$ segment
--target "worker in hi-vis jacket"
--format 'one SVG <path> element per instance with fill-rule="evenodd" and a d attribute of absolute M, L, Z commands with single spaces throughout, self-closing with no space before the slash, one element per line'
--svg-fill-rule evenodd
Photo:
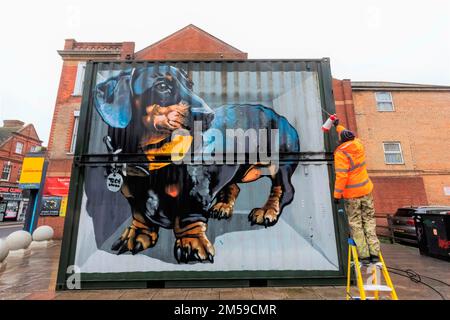
<path fill-rule="evenodd" d="M 356 244 L 359 257 L 362 264 L 366 265 L 379 262 L 380 245 L 376 233 L 376 223 L 372 192 L 373 186 L 367 172 L 365 160 L 365 152 L 364 147 L 360 139 L 356 138 L 353 132 L 339 124 L 339 118 L 334 121 L 339 138 L 339 144 L 334 153 L 335 174 L 336 174 L 334 194 L 334 201 L 337 205 L 343 197 L 349 223 L 351 235 Z"/>

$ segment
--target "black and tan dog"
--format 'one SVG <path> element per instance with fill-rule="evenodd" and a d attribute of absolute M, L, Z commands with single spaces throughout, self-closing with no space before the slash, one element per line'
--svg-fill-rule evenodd
<path fill-rule="evenodd" d="M 96 86 L 95 106 L 105 122 L 109 124 L 109 133 L 114 147 L 127 154 L 139 154 L 150 162 L 148 166 L 128 165 L 121 191 L 130 204 L 133 220 L 111 248 L 119 254 L 130 251 L 133 255 L 157 244 L 159 227 L 173 229 L 176 238 L 174 253 L 178 262 L 213 261 L 215 250 L 206 235 L 208 218 L 229 219 L 232 215 L 234 205 L 240 190 L 238 184 L 252 182 L 267 174 L 272 182 L 270 196 L 262 207 L 251 210 L 248 217 L 251 224 L 271 226 L 277 222 L 284 207 L 292 201 L 295 192 L 290 180 L 297 166 L 297 161 L 283 161 L 282 156 L 295 154 L 300 151 L 298 134 L 287 120 L 270 109 L 261 105 L 229 105 L 218 107 L 214 111 L 197 95 L 192 90 L 192 83 L 185 72 L 174 67 L 164 66 L 139 68 L 124 72 Z M 251 160 L 249 147 L 245 147 L 245 162 L 229 164 L 173 164 L 167 156 L 177 150 L 180 159 L 199 151 L 194 148 L 193 137 L 199 134 L 193 130 L 200 130 L 204 141 L 210 129 L 220 130 L 226 138 L 225 131 L 230 128 L 246 130 L 273 129 L 278 130 L 277 150 L 267 150 L 271 152 L 278 151 L 281 158 L 278 165 Z M 257 143 L 268 142 L 272 136 L 257 136 Z M 179 129 L 187 130 L 188 135 L 173 135 Z M 200 127 L 194 124 L 200 122 Z"/>

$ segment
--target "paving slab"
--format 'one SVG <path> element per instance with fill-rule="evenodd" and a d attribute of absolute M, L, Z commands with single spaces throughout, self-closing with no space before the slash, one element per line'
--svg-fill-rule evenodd
<path fill-rule="evenodd" d="M 219 299 L 222 300 L 252 300 L 254 299 L 252 291 L 252 288 L 228 288 L 226 289 L 218 289 L 219 291 Z"/>
<path fill-rule="evenodd" d="M 58 292 L 54 300 L 86 300 L 90 293 L 83 290 L 67 290 L 69 291 L 64 291 Z"/>
<path fill-rule="evenodd" d="M 322 297 L 316 292 L 311 288 L 307 287 L 290 287 L 288 288 L 283 288 L 282 290 L 286 293 L 287 297 L 286 299 L 293 300 L 315 300 L 322 299 Z"/>
<path fill-rule="evenodd" d="M 161 289 L 159 292 L 152 297 L 152 300 L 185 300 L 188 294 L 188 289 Z"/>
<path fill-rule="evenodd" d="M 203 289 L 189 289 L 186 298 L 188 300 L 217 300 L 220 298 L 220 294 L 218 290 L 209 288 L 205 288 Z"/>
<path fill-rule="evenodd" d="M 94 291 L 89 291 L 87 295 L 86 300 L 118 300 L 124 294 L 124 290 L 92 290 Z"/>
<path fill-rule="evenodd" d="M 268 288 L 252 288 L 252 291 L 253 299 L 258 300 L 278 300 L 287 299 L 288 295 L 286 291 L 282 288 L 271 288 L 271 290 L 268 290 Z"/>
<path fill-rule="evenodd" d="M 321 299 L 328 300 L 345 300 L 346 298 L 345 288 L 343 287 L 339 287 L 323 286 L 321 287 L 311 287 L 314 293 L 318 295 Z"/>
<path fill-rule="evenodd" d="M 56 292 L 52 292 L 46 291 L 48 292 L 36 292 L 29 294 L 24 297 L 24 300 L 53 300 L 56 298 L 57 294 Z"/>
<path fill-rule="evenodd" d="M 150 300 L 154 298 L 161 290 L 162 289 L 126 289 L 120 297 L 119 299 L 122 300 Z"/>

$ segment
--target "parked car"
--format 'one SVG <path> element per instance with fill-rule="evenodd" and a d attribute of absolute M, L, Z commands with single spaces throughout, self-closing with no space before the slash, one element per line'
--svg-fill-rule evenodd
<path fill-rule="evenodd" d="M 413 216 L 418 213 L 425 214 L 443 214 L 443 212 L 450 212 L 450 206 L 420 206 L 414 207 L 403 207 L 398 209 L 394 215 L 389 215 L 388 218 L 389 227 L 392 238 L 394 242 L 404 242 L 417 245 L 417 240 L 415 224 Z"/>

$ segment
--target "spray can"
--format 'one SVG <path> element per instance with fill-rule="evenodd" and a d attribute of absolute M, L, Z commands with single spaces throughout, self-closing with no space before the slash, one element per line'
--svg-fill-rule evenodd
<path fill-rule="evenodd" d="M 330 130 L 333 124 L 333 123 L 337 118 L 338 117 L 334 114 L 335 115 L 330 115 L 329 117 L 322 126 L 322 131 L 327 132 Z"/>

